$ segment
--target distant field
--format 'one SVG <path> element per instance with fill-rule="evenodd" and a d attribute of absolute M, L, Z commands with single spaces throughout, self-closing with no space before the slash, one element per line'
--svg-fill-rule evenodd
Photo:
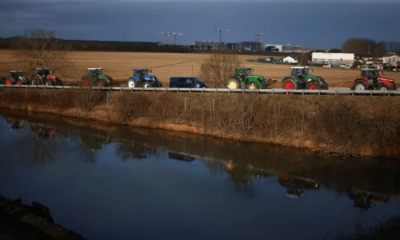
<path fill-rule="evenodd" d="M 132 73 L 132 68 L 149 68 L 153 70 L 152 74 L 157 76 L 160 79 L 164 86 L 168 86 L 169 78 L 173 76 L 196 76 L 200 75 L 200 64 L 207 58 L 208 54 L 188 53 L 149 53 L 127 52 L 73 52 L 68 56 L 75 63 L 75 69 L 71 69 L 75 74 L 75 78 L 67 80 L 67 82 L 79 84 L 78 83 L 88 67 L 100 67 L 106 70 L 106 73 L 120 82 L 122 86 L 126 85 L 126 80 Z M 268 78 L 280 80 L 279 81 L 271 87 L 281 87 L 280 81 L 285 76 L 290 74 L 290 66 L 286 65 L 269 64 L 254 62 L 248 62 L 249 59 L 256 59 L 260 57 L 267 57 L 269 56 L 238 55 L 243 67 L 252 67 L 254 70 L 254 74 L 260 75 Z M 332 69 L 317 67 L 312 74 L 324 77 L 330 86 L 342 86 L 349 87 L 354 79 L 361 73 L 356 69 Z M 19 68 L 18 62 L 12 59 L 12 51 L 0 50 L 0 76 L 4 76 L 8 75 L 10 70 L 15 70 Z M 383 76 L 395 79 L 399 85 L 400 79 L 400 73 L 394 72 L 384 72 Z"/>

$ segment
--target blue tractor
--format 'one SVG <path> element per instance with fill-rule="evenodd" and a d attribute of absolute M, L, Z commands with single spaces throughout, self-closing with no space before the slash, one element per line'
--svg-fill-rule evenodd
<path fill-rule="evenodd" d="M 147 69 L 133 69 L 133 76 L 130 76 L 128 80 L 128 87 L 130 88 L 141 87 L 145 88 L 152 87 L 162 87 L 162 83 L 158 81 L 157 77 L 150 75 L 148 75 L 149 71 L 151 74 L 151 70 Z"/>

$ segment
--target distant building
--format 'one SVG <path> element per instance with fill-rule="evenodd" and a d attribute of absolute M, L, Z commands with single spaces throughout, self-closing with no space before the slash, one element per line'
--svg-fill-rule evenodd
<path fill-rule="evenodd" d="M 226 46 L 227 45 L 223 42 L 215 41 L 196 41 L 194 45 L 194 48 L 197 50 L 216 50 L 221 48 L 225 48 Z"/>
<path fill-rule="evenodd" d="M 265 47 L 265 51 L 268 52 L 279 52 L 279 48 L 277 48 L 273 45 L 268 45 Z"/>
<path fill-rule="evenodd" d="M 337 64 L 341 63 L 346 64 L 353 64 L 355 57 L 353 53 L 335 53 L 317 52 L 313 52 L 312 54 L 312 58 L 311 63 L 316 64 L 326 64 L 331 63 Z"/>
<path fill-rule="evenodd" d="M 295 52 L 299 53 L 308 52 L 311 50 L 303 46 L 293 45 L 287 44 L 289 45 L 280 45 L 282 49 L 281 51 L 284 52 Z"/>
<path fill-rule="evenodd" d="M 382 58 L 382 60 L 383 64 L 387 65 L 391 67 L 397 67 L 399 66 L 400 58 L 400 57 L 395 55 L 390 55 L 392 56 L 387 56 Z"/>
<path fill-rule="evenodd" d="M 263 51 L 266 49 L 262 46 L 264 46 L 264 43 L 260 42 L 250 41 L 240 41 L 238 45 L 238 50 L 241 51 L 254 51 L 252 52 L 259 51 Z"/>
<path fill-rule="evenodd" d="M 283 58 L 283 62 L 286 63 L 294 64 L 299 62 L 298 61 L 295 57 L 290 56 L 286 56 L 288 57 Z"/>
<path fill-rule="evenodd" d="M 226 48 L 230 50 L 238 50 L 238 43 L 226 43 Z"/>

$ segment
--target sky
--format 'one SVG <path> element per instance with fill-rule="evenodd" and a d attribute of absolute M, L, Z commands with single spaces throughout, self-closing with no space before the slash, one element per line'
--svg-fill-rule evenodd
<path fill-rule="evenodd" d="M 22 34 L 26 29 L 37 28 L 48 30 L 54 30 L 57 38 L 70 39 L 111 41 L 127 41 L 166 42 L 163 32 L 181 32 L 183 36 L 177 36 L 177 44 L 191 44 L 197 41 L 219 41 L 219 33 L 213 29 L 225 29 L 236 30 L 222 32 L 222 42 L 256 41 L 256 32 L 263 32 L 268 33 L 260 36 L 260 40 L 267 44 L 288 44 L 327 49 L 340 47 L 348 39 L 354 37 L 371 38 L 377 41 L 400 41 L 400 1 L 356 0 L 343 1 L 291 0 L 254 0 L 250 1 L 238 0 L 205 0 L 201 1 L 177 0 L 151 0 L 145 1 L 115 0 L 0 0 L 0 37 L 12 37 Z"/>

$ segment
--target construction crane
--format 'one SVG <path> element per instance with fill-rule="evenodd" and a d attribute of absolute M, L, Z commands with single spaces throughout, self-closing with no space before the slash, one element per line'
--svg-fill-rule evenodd
<path fill-rule="evenodd" d="M 257 42 L 256 50 L 259 51 L 260 51 L 260 41 L 259 38 L 260 40 L 260 35 L 263 35 L 268 33 L 262 32 L 258 32 L 260 33 L 256 33 L 256 44 Z"/>
<path fill-rule="evenodd" d="M 234 29 L 214 29 L 214 31 L 219 32 L 220 36 L 220 42 L 219 40 L 220 44 L 220 49 L 222 46 L 222 32 L 224 31 L 228 32 L 229 31 L 237 31 Z"/>

